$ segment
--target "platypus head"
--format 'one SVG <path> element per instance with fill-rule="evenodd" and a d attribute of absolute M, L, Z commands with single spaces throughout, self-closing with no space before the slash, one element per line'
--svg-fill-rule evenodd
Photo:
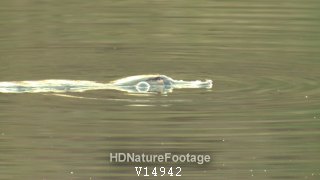
<path fill-rule="evenodd" d="M 172 92 L 173 89 L 192 88 L 205 88 L 209 89 L 212 88 L 212 80 L 200 81 L 198 80 L 194 81 L 174 80 L 171 78 L 167 76 L 163 75 L 140 75 L 136 76 L 132 76 L 111 82 L 111 85 L 113 85 L 115 89 L 129 92 L 130 93 L 152 93 L 156 92 L 165 94 L 169 92 Z"/>

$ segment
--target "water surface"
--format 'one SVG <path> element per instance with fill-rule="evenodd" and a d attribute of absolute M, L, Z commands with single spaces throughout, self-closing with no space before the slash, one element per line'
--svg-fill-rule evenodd
<path fill-rule="evenodd" d="M 215 159 L 207 166 L 182 165 L 184 179 L 319 179 L 320 173 L 320 130 L 320 87 L 319 83 L 320 75 L 320 36 L 319 2 L 315 0 L 300 1 L 296 0 L 270 1 L 211 1 L 207 0 L 193 1 L 147 1 L 125 0 L 121 1 L 83 0 L 56 1 L 51 0 L 1 0 L 0 8 L 0 81 L 40 80 L 47 79 L 69 79 L 105 82 L 132 75 L 161 73 L 176 79 L 190 80 L 211 79 L 215 82 L 212 90 L 194 89 L 176 90 L 168 95 L 134 96 L 111 90 L 100 90 L 66 95 L 87 97 L 82 99 L 46 94 L 0 94 L 0 179 L 138 179 L 132 165 L 115 165 L 108 162 L 109 153 L 120 151 L 145 152 L 186 152 L 209 153 Z"/>

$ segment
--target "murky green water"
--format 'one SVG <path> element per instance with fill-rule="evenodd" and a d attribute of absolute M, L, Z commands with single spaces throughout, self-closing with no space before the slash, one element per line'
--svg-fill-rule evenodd
<path fill-rule="evenodd" d="M 109 152 L 193 152 L 213 155 L 213 161 L 205 166 L 181 164 L 183 179 L 320 179 L 320 82 L 320 2 L 315 0 L 227 1 L 191 0 L 155 1 L 70 0 L 66 1 L 48 0 L 0 0 L 0 81 L 55 79 L 76 79 L 106 82 L 131 75 L 158 73 L 185 80 L 213 79 L 215 85 L 211 91 L 200 89 L 176 90 L 167 96 L 132 96 L 125 93 L 109 90 L 102 90 L 71 94 L 97 99 L 78 99 L 39 94 L 0 94 L 0 179 L 47 179 L 138 179 L 133 165 L 110 164 Z M 113 102 L 110 98 L 124 100 Z"/>

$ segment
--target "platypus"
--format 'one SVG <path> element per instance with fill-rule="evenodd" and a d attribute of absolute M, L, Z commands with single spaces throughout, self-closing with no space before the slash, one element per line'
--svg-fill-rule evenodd
<path fill-rule="evenodd" d="M 53 92 L 57 93 L 68 92 L 82 92 L 90 90 L 106 89 L 110 89 L 124 91 L 130 93 L 162 93 L 164 94 L 170 92 L 174 89 L 191 88 L 205 88 L 209 89 L 212 88 L 212 80 L 200 81 L 199 80 L 193 81 L 175 80 L 167 76 L 163 75 L 138 75 L 134 76 L 131 76 L 113 81 L 109 83 L 99 83 L 94 81 L 76 80 L 61 80 L 55 79 L 32 81 L 22 81 L 0 82 L 0 93 L 30 93 Z"/>

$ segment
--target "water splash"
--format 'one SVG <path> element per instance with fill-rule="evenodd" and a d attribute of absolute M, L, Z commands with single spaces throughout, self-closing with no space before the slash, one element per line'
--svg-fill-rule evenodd
<path fill-rule="evenodd" d="M 132 94 L 139 93 L 137 94 L 145 93 L 143 94 L 152 93 L 160 93 L 165 94 L 174 90 L 172 89 L 193 88 L 204 88 L 208 89 L 212 88 L 212 80 L 200 81 L 199 80 L 193 81 L 175 80 L 167 76 L 163 75 L 139 75 L 135 76 L 132 76 L 116 80 L 109 83 L 99 83 L 94 81 L 76 80 L 63 80 L 53 79 L 49 80 L 29 81 L 20 81 L 4 82 L 0 82 L 0 93 L 38 93 L 51 92 L 55 93 L 76 92 L 82 92 L 92 90 L 101 90 L 106 89 L 117 90 L 127 92 Z"/>

